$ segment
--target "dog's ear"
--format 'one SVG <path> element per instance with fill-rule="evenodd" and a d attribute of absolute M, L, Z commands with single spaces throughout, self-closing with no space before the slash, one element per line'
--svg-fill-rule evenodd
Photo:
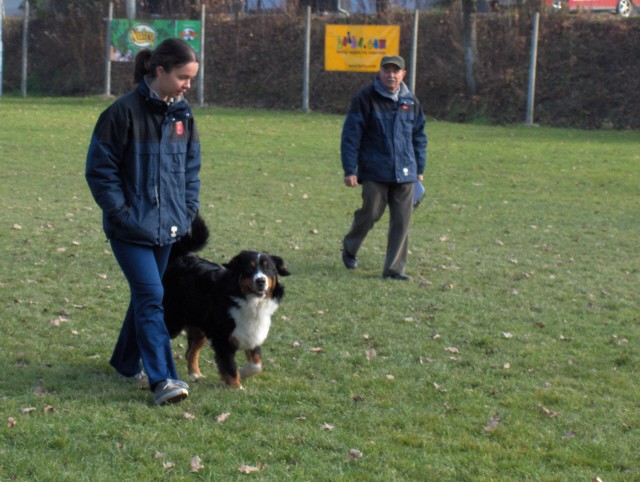
<path fill-rule="evenodd" d="M 269 255 L 274 262 L 277 271 L 280 276 L 288 276 L 291 274 L 288 270 L 287 266 L 283 258 L 279 256 L 273 255 L 269 254 L 271 255 Z"/>

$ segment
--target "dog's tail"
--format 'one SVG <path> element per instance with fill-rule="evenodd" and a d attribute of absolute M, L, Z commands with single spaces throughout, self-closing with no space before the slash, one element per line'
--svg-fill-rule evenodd
<path fill-rule="evenodd" d="M 170 256 L 170 261 L 186 254 L 202 250 L 206 246 L 209 236 L 209 231 L 203 218 L 197 215 L 195 219 L 193 220 L 191 228 L 180 240 L 173 244 Z"/>

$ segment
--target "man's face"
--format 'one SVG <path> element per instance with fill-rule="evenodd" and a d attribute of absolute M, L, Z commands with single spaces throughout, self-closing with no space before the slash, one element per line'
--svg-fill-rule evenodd
<path fill-rule="evenodd" d="M 400 85 L 404 78 L 406 74 L 406 70 L 401 69 L 397 66 L 393 64 L 385 64 L 380 68 L 379 76 L 383 84 L 387 90 L 391 92 L 395 92 L 399 89 Z"/>

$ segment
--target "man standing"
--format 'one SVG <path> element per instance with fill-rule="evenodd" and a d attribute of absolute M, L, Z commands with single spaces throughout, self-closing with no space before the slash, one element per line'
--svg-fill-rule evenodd
<path fill-rule="evenodd" d="M 403 82 L 406 73 L 404 59 L 399 56 L 384 56 L 381 62 L 379 72 L 371 84 L 361 90 L 353 99 L 343 127 L 341 142 L 341 155 L 345 186 L 352 187 L 362 184 L 362 207 L 355 211 L 352 226 L 343 239 L 342 259 L 346 268 L 354 270 L 357 266 L 356 254 L 369 231 L 382 216 L 388 204 L 390 215 L 386 257 L 382 274 L 383 278 L 406 281 L 412 279 L 404 272 L 408 255 L 408 233 L 413 204 L 413 189 L 415 180 L 422 181 L 426 163 L 427 138 L 424 130 L 426 121 L 420 103 Z"/>

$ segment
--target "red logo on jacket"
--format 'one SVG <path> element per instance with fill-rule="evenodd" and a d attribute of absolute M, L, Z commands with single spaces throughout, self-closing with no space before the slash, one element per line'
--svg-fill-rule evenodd
<path fill-rule="evenodd" d="M 184 126 L 182 122 L 183 121 L 178 121 L 175 126 L 175 131 L 178 136 L 180 136 L 184 134 Z"/>

